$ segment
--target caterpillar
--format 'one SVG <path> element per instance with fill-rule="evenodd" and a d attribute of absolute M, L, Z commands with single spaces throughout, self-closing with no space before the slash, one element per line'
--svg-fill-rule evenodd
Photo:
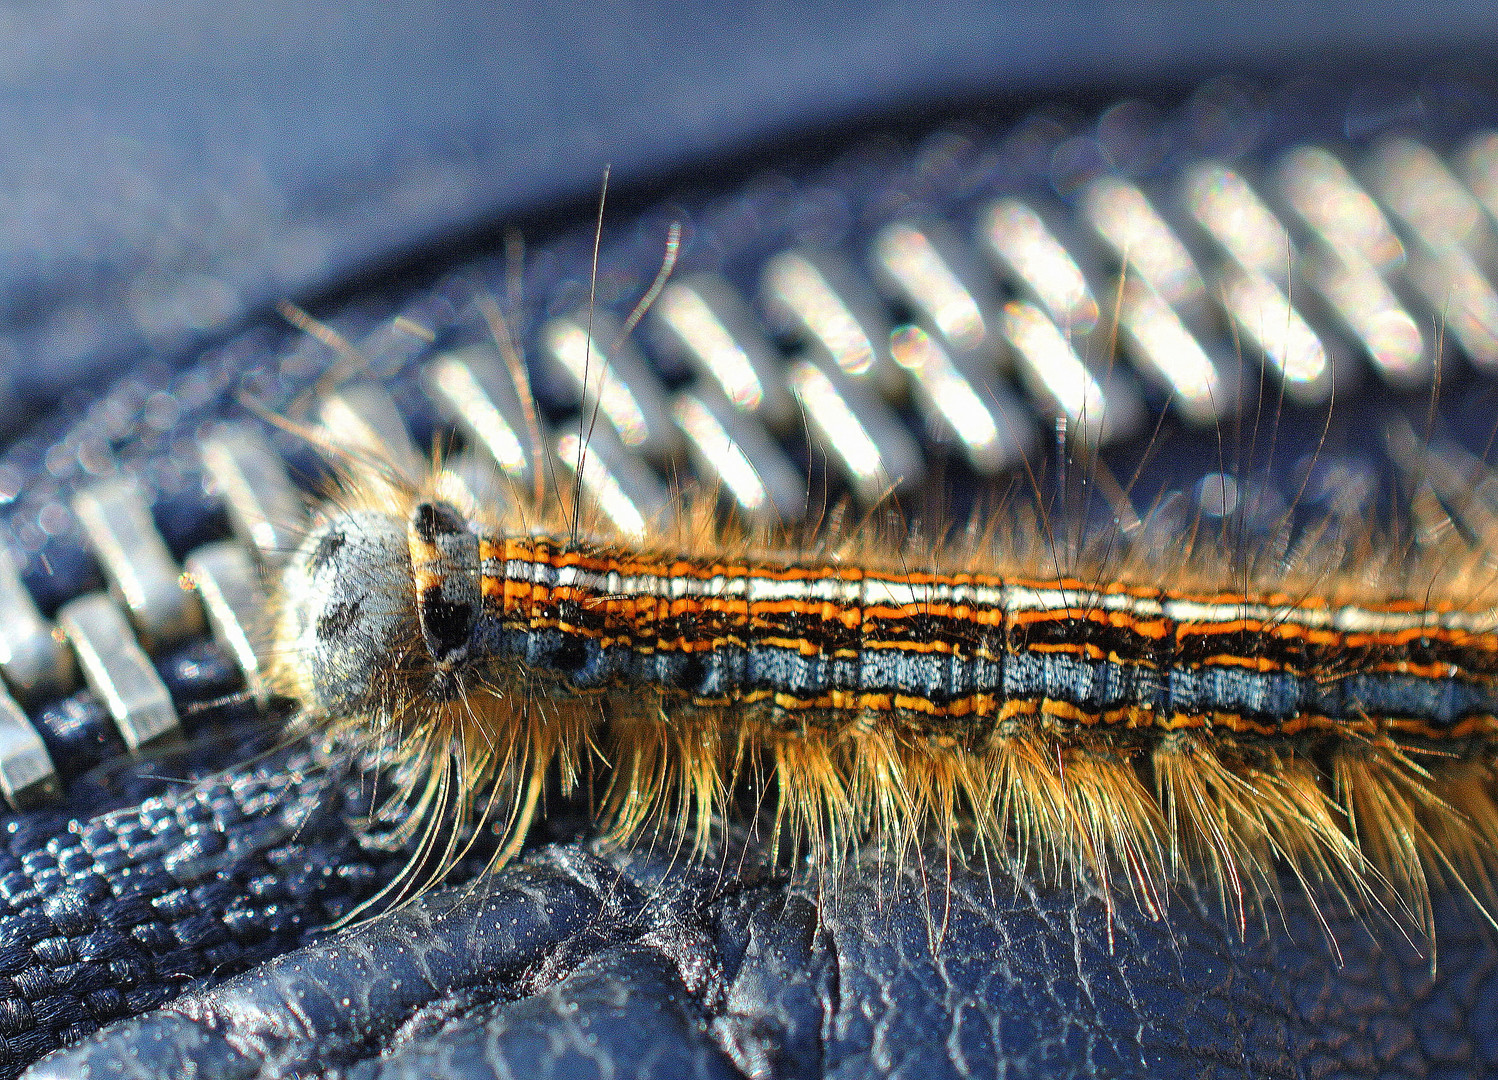
<path fill-rule="evenodd" d="M 567 495 L 481 503 L 439 466 L 414 483 L 354 462 L 285 568 L 275 611 L 275 684 L 302 704 L 307 725 L 346 740 L 388 748 L 406 770 L 403 832 L 433 846 L 445 816 L 491 824 L 504 836 L 497 862 L 517 853 L 550 781 L 571 792 L 599 766 L 606 778 L 596 805 L 606 836 L 618 844 L 665 832 L 702 853 L 714 822 L 734 814 L 740 790 L 773 791 L 773 833 L 835 871 L 862 842 L 895 851 L 933 837 L 962 857 L 998 858 L 1025 872 L 1087 881 L 1161 916 L 1173 880 L 1205 880 L 1239 923 L 1287 871 L 1305 888 L 1431 931 L 1431 889 L 1443 883 L 1467 893 L 1484 912 L 1492 905 L 1489 852 L 1498 833 L 1493 751 L 1498 747 L 1498 609 L 1490 551 L 1454 531 L 1419 545 L 1400 545 L 1364 525 L 1328 520 L 1315 545 L 1254 559 L 1209 529 L 1151 530 L 1147 542 L 1123 545 L 1116 531 L 1067 555 L 1039 510 L 998 509 L 963 533 L 933 540 L 874 523 L 797 538 L 723 526 L 709 510 L 685 510 L 642 540 L 569 508 Z"/>

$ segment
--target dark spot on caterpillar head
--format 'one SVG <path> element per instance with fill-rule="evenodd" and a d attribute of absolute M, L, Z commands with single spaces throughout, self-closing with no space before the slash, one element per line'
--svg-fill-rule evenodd
<path fill-rule="evenodd" d="M 439 661 L 467 645 L 470 632 L 476 613 L 471 605 L 445 600 L 441 585 L 435 585 L 424 591 L 418 599 L 418 614 L 425 643 L 433 658 Z"/>
<path fill-rule="evenodd" d="M 316 634 L 320 640 L 327 641 L 345 637 L 362 616 L 362 600 L 333 603 L 319 618 L 316 629 Z"/>
<path fill-rule="evenodd" d="M 413 512 L 412 527 L 419 538 L 426 543 L 435 543 L 440 537 L 454 535 L 464 531 L 465 525 L 463 518 L 453 507 L 445 503 L 424 502 L 418 505 Z"/>
<path fill-rule="evenodd" d="M 322 537 L 306 560 L 306 568 L 309 574 L 316 575 L 333 559 L 346 543 L 346 538 L 343 532 L 335 530 L 327 533 Z"/>

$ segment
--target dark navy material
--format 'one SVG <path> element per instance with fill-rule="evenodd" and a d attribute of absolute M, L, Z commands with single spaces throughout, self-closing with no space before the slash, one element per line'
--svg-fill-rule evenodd
<path fill-rule="evenodd" d="M 1063 702 L 1094 714 L 1133 706 L 1153 708 L 1160 716 L 1234 714 L 1265 724 L 1306 714 L 1352 720 L 1365 715 L 1399 717 L 1445 728 L 1469 716 L 1498 712 L 1498 688 L 1473 682 L 1388 673 L 1347 675 L 1332 679 L 1220 666 L 1151 668 L 1049 652 L 1013 651 L 998 660 L 887 647 L 860 649 L 853 658 L 804 654 L 796 648 L 771 644 L 729 645 L 703 652 L 639 651 L 625 645 L 601 646 L 595 637 L 562 629 L 485 631 L 480 622 L 481 643 L 504 642 L 493 655 L 516 657 L 533 670 L 559 676 L 562 686 L 583 690 L 634 685 L 703 698 L 728 698 L 761 690 L 810 700 L 835 691 L 916 696 L 941 704 L 972 694 L 1001 694 L 1008 700 Z M 472 653 L 480 661 L 485 654 L 482 647 Z"/>
<path fill-rule="evenodd" d="M 63 775 L 80 775 L 106 761 L 116 759 L 126 751 L 124 741 L 106 707 L 90 691 L 82 691 L 42 709 L 36 720 L 36 725 L 55 763 Z"/>
<path fill-rule="evenodd" d="M 1498 963 L 1464 967 L 1458 980 L 1433 980 L 1427 958 L 1400 944 L 1371 949 L 1364 929 L 1324 899 L 1341 958 L 1324 945 L 1317 918 L 1296 884 L 1287 882 L 1267 920 L 1252 916 L 1241 939 L 1226 927 L 1215 898 L 1173 894 L 1168 921 L 1146 920 L 1127 899 L 1111 910 L 1095 896 L 1050 889 L 911 855 L 898 865 L 864 861 L 858 874 L 831 891 L 785 881 L 728 857 L 725 870 L 691 869 L 663 854 L 605 855 L 570 844 L 541 849 L 478 886 L 434 893 L 387 920 L 279 958 L 217 986 L 191 990 L 161 1009 L 103 1031 L 35 1068 L 32 1080 L 147 1078 L 196 1068 L 205 1079 L 337 1075 L 369 1080 L 529 1077 L 892 1077 L 939 1080 L 985 1077 L 1356 1077 L 1477 1075 L 1498 1066 L 1491 1038 Z M 1436 911 L 1442 958 L 1491 955 L 1489 937 L 1445 895 Z"/>
<path fill-rule="evenodd" d="M 1169 674 L 1171 712 L 1195 715 L 1219 711 L 1269 717 L 1288 717 L 1296 714 L 1301 698 L 1300 679 L 1291 674 L 1253 672 L 1238 668 L 1214 668 L 1192 669 L 1171 668 Z"/>
<path fill-rule="evenodd" d="M 1349 714 L 1360 710 L 1371 715 L 1392 715 L 1428 718 L 1436 724 L 1450 725 L 1468 716 L 1498 712 L 1498 690 L 1491 686 L 1483 686 L 1454 679 L 1432 680 L 1402 675 L 1369 676 L 1361 675 L 1343 679 L 1343 690 Z"/>

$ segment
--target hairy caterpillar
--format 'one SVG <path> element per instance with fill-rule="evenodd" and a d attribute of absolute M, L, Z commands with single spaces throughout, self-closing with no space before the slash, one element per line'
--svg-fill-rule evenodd
<path fill-rule="evenodd" d="M 1373 539 L 1366 527 L 1297 555 L 1233 559 L 1219 536 L 1187 534 L 1120 548 L 1114 535 L 1064 564 L 1039 515 L 1004 513 L 958 539 L 922 542 L 867 526 L 801 543 L 728 530 L 693 512 L 642 541 L 519 497 L 505 507 L 478 505 L 440 470 L 414 486 L 355 464 L 286 568 L 277 610 L 277 681 L 316 725 L 392 748 L 410 772 L 408 832 L 434 843 L 444 813 L 497 823 L 505 837 L 501 860 L 518 850 L 550 776 L 574 788 L 595 760 L 608 766 L 599 813 L 616 842 L 664 828 L 697 842 L 743 786 L 774 780 L 776 829 L 835 866 L 863 839 L 894 848 L 933 834 L 951 847 L 1051 875 L 1081 874 L 1110 890 L 1118 879 L 1148 914 L 1162 913 L 1166 885 L 1180 873 L 1204 875 L 1239 921 L 1286 865 L 1308 890 L 1330 889 L 1360 909 L 1390 912 L 1430 932 L 1430 887 L 1440 879 L 1487 903 L 1489 851 L 1498 831 L 1492 752 L 1498 744 L 1498 610 L 1488 549 L 1454 535 L 1407 551 Z"/>

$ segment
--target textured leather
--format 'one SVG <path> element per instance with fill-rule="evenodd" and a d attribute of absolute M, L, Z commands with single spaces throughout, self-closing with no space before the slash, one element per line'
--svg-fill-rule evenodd
<path fill-rule="evenodd" d="M 1407 943 L 1323 905 L 1339 954 L 1294 886 L 1241 936 L 1211 900 L 1177 894 L 1165 921 L 1148 921 L 1127 901 L 1109 913 L 1099 898 L 952 867 L 911 857 L 902 868 L 869 859 L 838 880 L 720 873 L 643 854 L 601 855 L 569 843 L 536 850 L 521 864 L 466 886 L 436 892 L 393 914 L 284 956 L 211 988 L 191 991 L 156 1012 L 120 1023 L 34 1067 L 30 1079 L 195 1075 L 203 1077 L 738 1077 L 1338 1077 L 1478 1075 L 1498 1064 L 1498 954 L 1492 935 L 1459 900 L 1441 898 L 1438 973 Z"/>

